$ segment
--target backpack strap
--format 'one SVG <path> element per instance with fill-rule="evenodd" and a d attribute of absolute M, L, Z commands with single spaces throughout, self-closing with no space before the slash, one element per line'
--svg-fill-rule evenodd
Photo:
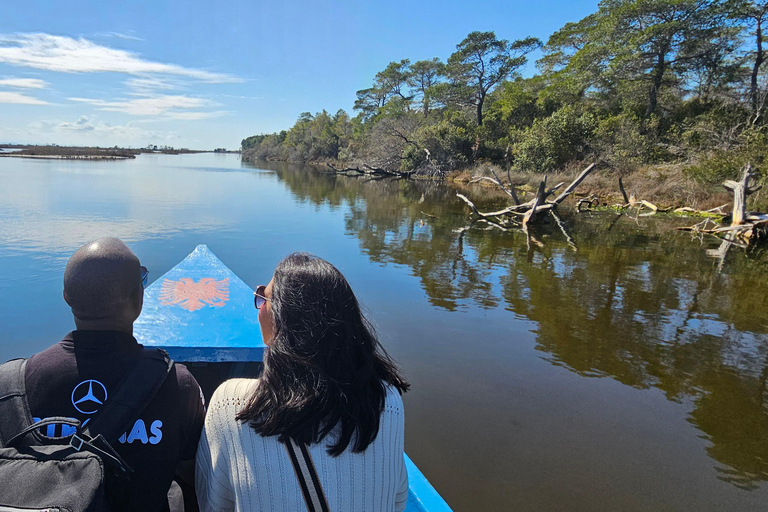
<path fill-rule="evenodd" d="M 26 395 L 24 378 L 27 359 L 15 359 L 0 365 L 0 447 L 5 447 L 8 441 L 32 424 L 32 419 Z"/>
<path fill-rule="evenodd" d="M 115 443 L 121 435 L 130 429 L 152 400 L 164 382 L 174 363 L 170 358 L 167 352 L 158 348 L 144 348 L 132 369 L 128 371 L 118 386 L 113 396 L 108 399 L 104 406 L 82 431 L 88 438 L 93 438 L 101 434 L 108 443 Z"/>
<path fill-rule="evenodd" d="M 6 440 L 5 441 L 5 447 L 12 447 L 16 443 L 27 435 L 43 427 L 51 425 L 67 425 L 71 427 L 80 428 L 80 421 L 76 419 L 67 417 L 47 417 L 36 422 L 28 426 L 12 437 Z"/>
<path fill-rule="evenodd" d="M 173 366 L 173 362 L 165 350 L 153 348 L 143 348 L 142 352 L 133 367 L 122 380 L 115 393 L 82 432 L 90 438 L 102 435 L 108 442 L 113 443 L 131 426 L 151 402 Z M 7 442 L 21 432 L 33 424 L 25 389 L 25 375 L 26 359 L 16 359 L 0 365 L 0 447 L 5 447 Z"/>
<path fill-rule="evenodd" d="M 288 438 L 285 444 L 305 501 L 308 512 L 329 512 L 329 507 L 309 451 L 306 444 Z"/>

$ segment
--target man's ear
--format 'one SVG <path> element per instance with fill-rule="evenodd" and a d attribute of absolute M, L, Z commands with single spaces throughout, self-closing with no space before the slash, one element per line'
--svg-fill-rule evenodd
<path fill-rule="evenodd" d="M 132 305 L 137 318 L 141 313 L 143 305 L 144 295 L 144 289 L 140 286 L 131 298 Z"/>
<path fill-rule="evenodd" d="M 68 298 L 65 290 L 64 289 L 62 293 L 64 301 L 71 307 L 71 306 L 70 302 Z"/>
<path fill-rule="evenodd" d="M 140 315 L 142 310 L 143 309 L 144 295 L 144 288 L 140 286 L 139 296 L 139 300 L 138 311 Z"/>

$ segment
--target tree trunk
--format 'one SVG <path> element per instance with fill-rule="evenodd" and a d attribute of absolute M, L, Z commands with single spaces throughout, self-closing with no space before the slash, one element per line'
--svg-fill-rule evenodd
<path fill-rule="evenodd" d="M 477 116 L 478 126 L 482 126 L 483 120 L 483 116 L 482 111 L 485 95 L 484 93 L 480 93 L 478 96 L 477 111 Z"/>
<path fill-rule="evenodd" d="M 750 90 L 750 96 L 752 105 L 753 113 L 755 117 L 758 115 L 759 106 L 758 97 L 758 77 L 759 69 L 763 61 L 762 46 L 762 34 L 761 25 L 762 19 L 757 18 L 756 37 L 757 49 L 755 61 L 751 75 Z"/>
<path fill-rule="evenodd" d="M 666 68 L 665 55 L 664 53 L 660 53 L 657 57 L 657 62 L 654 67 L 652 84 L 649 93 L 649 100 L 646 113 L 646 117 L 650 117 L 655 111 L 657 107 L 658 96 L 658 92 L 661 87 L 664 72 Z"/>
<path fill-rule="evenodd" d="M 734 195 L 734 199 L 731 222 L 731 226 L 738 226 L 744 224 L 747 216 L 746 207 L 746 197 L 755 190 L 750 188 L 749 182 L 753 175 L 751 171 L 751 167 L 747 165 L 744 170 L 743 178 L 738 182 L 731 180 L 727 180 L 723 185 L 725 188 L 732 191 Z"/>

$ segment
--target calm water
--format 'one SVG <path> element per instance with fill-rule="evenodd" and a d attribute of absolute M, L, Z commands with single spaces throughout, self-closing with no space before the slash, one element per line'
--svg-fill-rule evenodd
<path fill-rule="evenodd" d="M 401 363 L 413 386 L 406 396 L 406 451 L 455 510 L 698 511 L 764 511 L 768 505 L 768 256 L 732 250 L 722 267 L 705 253 L 719 244 L 670 229 L 691 220 L 636 218 L 611 213 L 565 217 L 576 250 L 554 226 L 535 233 L 544 246 L 528 249 L 524 235 L 474 227 L 466 231 L 466 210 L 449 187 L 436 184 L 337 177 L 287 165 L 263 164 L 263 170 L 242 165 L 237 155 L 148 155 L 122 162 L 75 162 L 0 158 L 0 359 L 29 355 L 56 341 L 74 326 L 60 293 L 63 268 L 70 254 L 84 242 L 110 234 L 128 242 L 156 279 L 204 242 L 249 285 L 266 284 L 276 263 L 291 250 L 311 251 L 338 265 L 372 315 L 386 348 Z"/>

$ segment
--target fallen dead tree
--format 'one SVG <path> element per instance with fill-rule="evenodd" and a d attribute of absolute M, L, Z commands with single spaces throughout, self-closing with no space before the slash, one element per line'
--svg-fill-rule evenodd
<path fill-rule="evenodd" d="M 637 208 L 638 212 L 644 209 L 651 210 L 647 215 L 651 215 L 656 213 L 667 212 L 672 208 L 661 208 L 655 204 L 643 199 L 637 199 L 634 194 L 628 195 L 624 186 L 622 177 L 619 177 L 618 182 L 620 192 L 624 201 L 622 204 L 614 204 L 609 207 L 615 210 L 625 210 Z M 596 196 L 592 195 L 578 201 L 577 206 L 577 211 L 579 212 L 592 210 L 600 206 L 600 201 Z"/>
<path fill-rule="evenodd" d="M 721 235 L 732 241 L 738 240 L 747 244 L 763 241 L 768 237 L 768 214 L 756 212 L 747 212 L 746 201 L 748 196 L 759 190 L 762 186 L 754 183 L 755 177 L 750 165 L 746 165 L 741 181 L 728 180 L 723 183 L 724 187 L 734 193 L 733 204 L 729 225 L 716 225 L 710 228 L 707 221 L 692 226 L 676 228 L 679 230 L 710 234 Z M 720 210 L 724 207 L 719 207 L 715 210 Z"/>
<path fill-rule="evenodd" d="M 488 177 L 472 180 L 475 182 L 487 180 L 495 184 L 511 197 L 515 204 L 498 211 L 484 212 L 479 211 L 475 204 L 463 194 L 457 193 L 457 197 L 463 200 L 471 210 L 474 217 L 473 222 L 486 223 L 490 227 L 506 231 L 516 228 L 520 228 L 527 234 L 529 250 L 532 244 L 539 246 L 543 245 L 529 232 L 529 226 L 539 221 L 549 215 L 565 236 L 570 246 L 575 250 L 578 250 L 572 238 L 568 233 L 564 225 L 556 212 L 557 206 L 574 191 L 595 168 L 594 162 L 585 169 L 558 195 L 552 200 L 548 199 L 564 186 L 564 181 L 548 189 L 546 175 L 540 183 L 534 198 L 527 202 L 521 204 L 512 185 L 504 186 L 495 174 L 493 178 Z"/>
<path fill-rule="evenodd" d="M 719 237 L 722 241 L 718 249 L 709 249 L 706 254 L 719 260 L 718 270 L 722 270 L 728 250 L 733 246 L 749 249 L 760 243 L 765 243 L 768 238 L 768 214 L 756 212 L 747 212 L 746 205 L 747 197 L 760 189 L 761 185 L 752 182 L 755 178 L 750 165 L 748 163 L 740 181 L 728 180 L 723 183 L 724 187 L 734 193 L 733 204 L 729 225 L 718 224 L 711 219 L 707 219 L 693 226 L 681 227 L 675 229 L 702 234 L 706 234 Z M 721 211 L 725 205 L 712 210 Z"/>
<path fill-rule="evenodd" d="M 502 188 L 516 203 L 498 211 L 488 212 L 480 212 L 471 200 L 462 194 L 457 194 L 470 208 L 475 216 L 485 220 L 491 220 L 503 226 L 508 223 L 526 225 L 538 216 L 556 208 L 565 198 L 572 194 L 578 186 L 595 168 L 594 163 L 589 166 L 561 193 L 553 200 L 549 202 L 548 198 L 561 188 L 566 183 L 562 182 L 551 188 L 547 189 L 547 177 L 545 176 L 539 185 L 536 196 L 531 200 L 525 203 L 520 203 L 514 190 L 503 186 L 498 179 L 487 178 Z"/>
<path fill-rule="evenodd" d="M 350 175 L 350 173 L 355 173 L 352 175 L 362 175 L 385 176 L 404 178 L 408 178 L 414 173 L 408 172 L 393 171 L 377 167 L 373 167 L 367 164 L 362 164 L 363 168 L 359 167 L 348 167 L 341 169 L 336 167 L 329 163 L 325 164 L 336 173 L 341 174 Z"/>

